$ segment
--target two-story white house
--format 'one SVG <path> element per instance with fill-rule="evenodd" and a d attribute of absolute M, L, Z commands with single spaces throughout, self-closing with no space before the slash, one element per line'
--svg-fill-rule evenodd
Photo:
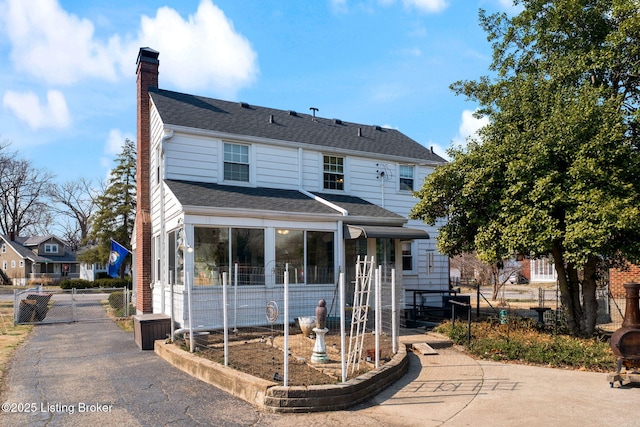
<path fill-rule="evenodd" d="M 402 306 L 412 300 L 411 290 L 448 290 L 448 259 L 435 250 L 436 228 L 406 218 L 416 200 L 413 195 L 427 175 L 446 160 L 397 130 L 318 117 L 315 110 L 306 114 L 158 89 L 158 52 L 142 47 L 138 59 L 138 208 L 134 249 L 138 313 L 166 313 L 173 309 L 178 324 L 184 317 L 188 290 L 195 299 L 219 291 L 223 273 L 230 273 L 232 282 L 238 265 L 236 292 L 264 318 L 264 304 L 251 301 L 269 301 L 282 293 L 284 267 L 289 265 L 291 290 L 313 299 L 314 306 L 318 296 L 332 297 L 341 271 L 351 280 L 357 255 L 375 256 L 378 264 L 394 267 L 403 293 Z M 290 316 L 308 315 L 293 310 Z M 220 309 L 221 303 L 207 309 Z"/>

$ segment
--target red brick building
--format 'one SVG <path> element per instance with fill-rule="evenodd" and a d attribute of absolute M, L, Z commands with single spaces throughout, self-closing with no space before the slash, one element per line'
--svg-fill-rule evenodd
<path fill-rule="evenodd" d="M 640 282 L 640 266 L 636 265 L 630 265 L 629 269 L 625 270 L 615 269 L 610 269 L 609 273 L 610 285 L 610 292 L 614 298 L 625 298 L 625 291 L 623 284 L 633 281 L 636 282 Z"/>

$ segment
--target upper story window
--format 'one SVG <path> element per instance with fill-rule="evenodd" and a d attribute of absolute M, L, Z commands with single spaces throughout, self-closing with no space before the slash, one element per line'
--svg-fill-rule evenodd
<path fill-rule="evenodd" d="M 249 147 L 245 145 L 226 143 L 224 145 L 224 181 L 234 181 L 249 182 Z"/>
<path fill-rule="evenodd" d="M 5 253 L 6 251 L 6 243 L 2 243 L 0 246 L 0 249 L 1 253 Z"/>
<path fill-rule="evenodd" d="M 45 244 L 44 248 L 44 252 L 47 253 L 58 253 L 58 245 L 56 244 Z"/>
<path fill-rule="evenodd" d="M 399 165 L 399 180 L 400 190 L 405 191 L 414 191 L 414 166 L 410 165 Z"/>
<path fill-rule="evenodd" d="M 344 158 L 340 157 L 324 155 L 323 158 L 323 188 L 331 190 L 344 190 Z"/>

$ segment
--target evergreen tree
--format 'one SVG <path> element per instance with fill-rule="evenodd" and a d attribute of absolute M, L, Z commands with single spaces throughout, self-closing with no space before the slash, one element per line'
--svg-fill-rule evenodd
<path fill-rule="evenodd" d="M 115 160 L 116 166 L 111 172 L 107 187 L 102 195 L 96 199 L 96 211 L 91 220 L 91 228 L 86 243 L 94 246 L 81 253 L 78 257 L 82 262 L 91 263 L 108 263 L 111 247 L 111 238 L 124 246 L 129 248 L 133 230 L 136 211 L 136 150 L 135 143 L 126 138 L 122 151 Z M 130 262 L 128 256 L 121 268 L 121 275 Z"/>

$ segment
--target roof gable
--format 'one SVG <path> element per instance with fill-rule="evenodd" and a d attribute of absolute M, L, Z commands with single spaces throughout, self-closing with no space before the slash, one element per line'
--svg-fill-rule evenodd
<path fill-rule="evenodd" d="M 12 240 L 6 235 L 0 236 L 6 243 L 10 247 L 22 258 L 31 260 L 34 262 L 63 262 L 72 263 L 76 262 L 76 256 L 74 252 L 70 251 L 64 241 L 54 235 L 42 236 L 35 236 L 27 237 L 17 236 Z M 33 249 L 42 243 L 51 240 L 57 242 L 64 247 L 64 255 L 54 255 L 50 256 L 46 255 L 38 255 Z"/>
<path fill-rule="evenodd" d="M 66 243 L 59 238 L 53 235 L 47 235 L 45 236 L 32 236 L 27 238 L 23 241 L 22 245 L 31 247 L 39 245 L 46 242 L 51 241 L 58 244 L 62 246 L 67 246 Z"/>
<path fill-rule="evenodd" d="M 447 162 L 431 150 L 418 143 L 397 130 L 322 118 L 304 114 L 197 96 L 159 89 L 149 88 L 149 94 L 162 120 L 165 124 L 197 129 L 311 145 L 338 152 L 351 151 L 439 163 Z"/>

